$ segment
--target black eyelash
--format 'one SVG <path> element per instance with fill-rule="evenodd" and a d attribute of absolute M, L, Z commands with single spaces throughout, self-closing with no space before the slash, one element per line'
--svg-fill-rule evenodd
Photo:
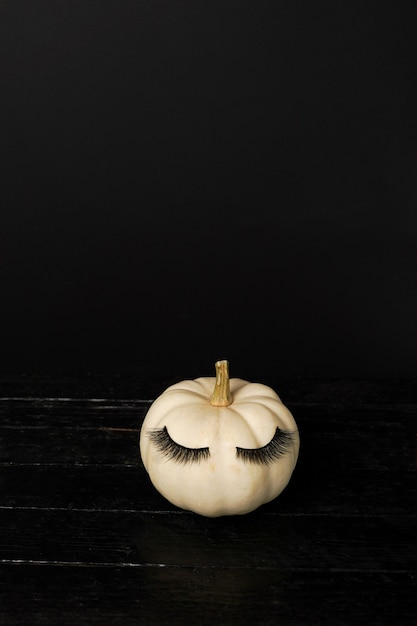
<path fill-rule="evenodd" d="M 156 429 L 149 431 L 149 437 L 158 450 L 163 453 L 167 457 L 180 463 L 198 462 L 209 457 L 210 453 L 208 447 L 198 448 L 188 448 L 177 443 L 170 437 L 166 426 L 161 429 Z"/>
<path fill-rule="evenodd" d="M 246 462 L 263 464 L 267 465 L 272 463 L 276 460 L 284 455 L 294 443 L 294 431 L 285 431 L 277 427 L 273 438 L 269 443 L 262 447 L 254 449 L 249 449 L 237 447 L 236 450 L 237 457 Z"/>

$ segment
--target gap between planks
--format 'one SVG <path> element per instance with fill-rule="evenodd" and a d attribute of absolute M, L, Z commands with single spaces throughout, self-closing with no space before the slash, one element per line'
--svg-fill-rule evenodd
<path fill-rule="evenodd" d="M 204 570 L 224 570 L 277 571 L 285 571 L 305 573 L 322 573 L 327 574 L 331 573 L 350 574 L 378 574 L 401 575 L 413 575 L 413 571 L 400 569 L 396 570 L 380 569 L 371 568 L 367 569 L 347 568 L 304 568 L 300 567 L 288 568 L 282 568 L 263 566 L 246 566 L 192 565 L 185 565 L 158 563 L 108 562 L 58 561 L 22 559 L 0 559 L 0 565 L 7 565 L 14 566 L 27 565 L 47 567 L 57 567 L 116 568 L 138 569 L 147 568 L 152 568 L 178 570 L 185 570 L 183 569 L 195 570 L 196 568 Z"/>
<path fill-rule="evenodd" d="M 184 510 L 135 509 L 126 509 L 90 508 L 68 507 L 46 507 L 22 506 L 0 505 L 0 511 L 4 510 L 23 511 L 37 511 L 56 512 L 103 513 L 126 514 L 164 515 L 163 516 L 173 515 L 177 516 L 188 515 L 194 515 L 190 511 Z M 296 512 L 292 513 L 280 512 L 263 512 L 261 516 L 276 517 L 315 518 L 317 517 L 337 519 L 345 518 L 349 519 L 353 518 L 370 519 L 388 518 L 392 519 L 399 518 L 403 518 L 412 519 L 417 517 L 417 514 L 408 514 L 400 513 L 396 514 L 378 513 L 374 514 L 354 513 L 304 513 Z"/>

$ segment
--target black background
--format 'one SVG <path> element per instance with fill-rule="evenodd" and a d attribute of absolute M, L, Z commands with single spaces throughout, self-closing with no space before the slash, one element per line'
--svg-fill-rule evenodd
<path fill-rule="evenodd" d="M 0 3 L 2 158 L 1 175 L 1 371 L 5 373 L 66 374 L 83 372 L 192 376 L 213 375 L 215 359 L 228 358 L 232 376 L 403 377 L 415 376 L 417 292 L 417 179 L 416 11 L 414 2 L 234 1 L 102 0 L 37 2 L 14 0 Z"/>

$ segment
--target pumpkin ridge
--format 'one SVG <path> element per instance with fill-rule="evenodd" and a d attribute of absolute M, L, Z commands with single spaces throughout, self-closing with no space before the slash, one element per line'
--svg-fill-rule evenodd
<path fill-rule="evenodd" d="M 203 391 L 197 390 L 192 390 L 185 388 L 179 388 L 177 387 L 172 389 L 166 390 L 159 398 L 164 398 L 171 397 L 174 395 L 184 394 L 184 397 L 189 397 L 191 393 L 192 395 L 201 400 L 207 400 L 207 395 Z M 187 403 L 188 405 L 188 400 Z"/>
<path fill-rule="evenodd" d="M 253 447 L 261 447 L 263 444 L 259 442 L 259 439 L 257 435 L 256 429 L 257 423 L 256 425 L 256 420 L 251 420 L 250 416 L 245 416 L 247 415 L 242 414 L 241 407 L 235 406 L 237 407 L 227 406 L 227 413 L 233 412 L 241 426 L 243 420 L 244 424 L 251 437 L 256 444 L 257 445 Z M 240 447 L 237 443 L 236 441 L 236 447 Z"/>
<path fill-rule="evenodd" d="M 272 408 L 264 404 L 260 404 L 259 402 L 245 401 L 236 406 L 240 419 L 244 421 L 250 432 L 253 438 L 257 443 L 258 448 L 268 444 L 273 437 L 277 426 L 276 413 Z M 270 418 L 272 429 L 270 437 L 267 441 L 262 441 L 258 435 L 259 429 L 259 417 L 255 415 L 259 410 L 260 405 L 265 412 L 265 418 Z M 254 408 L 255 418 L 251 412 Z M 265 432 L 262 428 L 260 432 Z M 281 429 L 286 430 L 286 427 Z"/>
<path fill-rule="evenodd" d="M 266 398 L 277 400 L 281 402 L 280 398 L 274 390 L 265 385 L 261 383 L 246 383 L 234 391 L 234 395 L 236 400 L 243 400 L 248 397 L 253 398 L 257 398 L 263 400 Z"/>

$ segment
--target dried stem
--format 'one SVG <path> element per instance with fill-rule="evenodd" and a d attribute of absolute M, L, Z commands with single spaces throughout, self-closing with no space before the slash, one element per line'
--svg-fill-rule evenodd
<path fill-rule="evenodd" d="M 210 404 L 214 406 L 221 407 L 227 406 L 231 404 L 233 400 L 230 390 L 229 365 L 227 360 L 221 360 L 216 362 L 215 366 L 216 368 L 216 378 L 215 387 L 210 399 Z"/>

